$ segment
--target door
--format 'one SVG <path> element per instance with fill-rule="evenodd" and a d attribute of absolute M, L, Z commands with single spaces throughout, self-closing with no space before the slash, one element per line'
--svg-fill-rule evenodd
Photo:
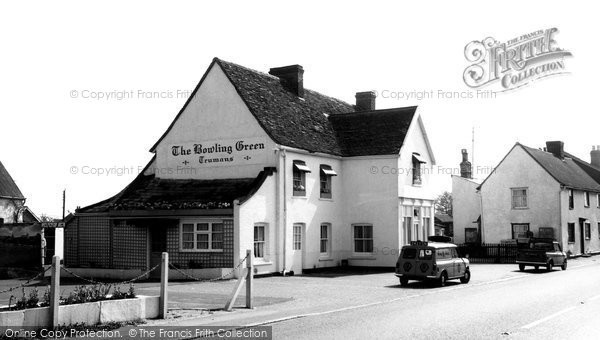
<path fill-rule="evenodd" d="M 150 244 L 150 269 L 161 263 L 162 253 L 167 251 L 167 228 L 155 225 L 150 227 L 149 226 Z M 161 271 L 157 269 L 151 272 L 150 277 L 155 278 L 160 278 L 160 273 Z"/>
<path fill-rule="evenodd" d="M 585 250 L 585 231 L 584 229 L 585 219 L 580 219 L 580 253 L 583 254 L 584 254 Z"/>
<path fill-rule="evenodd" d="M 293 224 L 293 232 L 292 259 L 292 263 L 291 270 L 296 274 L 301 274 L 302 272 L 304 255 L 305 247 L 305 236 L 305 229 L 304 224 Z"/>

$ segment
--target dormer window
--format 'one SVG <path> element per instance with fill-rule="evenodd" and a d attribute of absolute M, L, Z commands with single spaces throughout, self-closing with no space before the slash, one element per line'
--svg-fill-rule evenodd
<path fill-rule="evenodd" d="M 293 196 L 306 196 L 306 174 L 311 172 L 310 168 L 307 167 L 305 161 L 295 160 L 293 162 Z"/>
<path fill-rule="evenodd" d="M 419 155 L 421 154 L 418 153 L 413 153 L 412 156 L 412 178 L 413 176 L 412 184 L 415 185 L 421 185 L 422 183 L 422 164 L 427 162 Z"/>
<path fill-rule="evenodd" d="M 328 198 L 328 199 L 332 198 L 332 177 L 338 174 L 330 167 L 332 166 L 322 164 L 320 167 L 320 198 Z"/>

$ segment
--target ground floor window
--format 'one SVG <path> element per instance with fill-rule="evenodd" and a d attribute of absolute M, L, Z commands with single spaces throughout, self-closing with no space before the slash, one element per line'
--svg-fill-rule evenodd
<path fill-rule="evenodd" d="M 598 234 L 599 239 L 600 237 L 600 222 L 598 222 L 598 230 L 597 228 Z"/>
<path fill-rule="evenodd" d="M 302 232 L 303 226 L 300 224 L 295 224 L 293 227 L 293 250 L 301 250 L 302 248 Z"/>
<path fill-rule="evenodd" d="M 182 221 L 180 228 L 180 242 L 182 251 L 223 251 L 223 236 L 224 230 L 223 225 L 223 221 Z"/>
<path fill-rule="evenodd" d="M 513 239 L 522 238 L 526 238 L 529 231 L 529 224 L 519 224 L 515 223 L 513 224 L 512 225 L 512 237 Z"/>
<path fill-rule="evenodd" d="M 264 258 L 265 254 L 265 245 L 266 241 L 265 237 L 266 233 L 266 225 L 260 224 L 254 226 L 254 257 L 257 258 Z"/>
<path fill-rule="evenodd" d="M 325 223 L 320 225 L 320 253 L 323 255 L 329 254 L 330 252 L 330 224 Z"/>
<path fill-rule="evenodd" d="M 354 252 L 359 253 L 373 253 L 373 225 L 353 225 L 354 233 Z"/>
<path fill-rule="evenodd" d="M 570 243 L 574 243 L 575 241 L 575 223 L 568 223 L 568 242 Z"/>
<path fill-rule="evenodd" d="M 591 239 L 591 224 L 588 222 L 587 221 L 584 225 L 585 239 L 587 240 Z"/>
<path fill-rule="evenodd" d="M 476 228 L 465 228 L 465 243 L 478 243 L 479 238 L 478 235 L 478 229 Z"/>

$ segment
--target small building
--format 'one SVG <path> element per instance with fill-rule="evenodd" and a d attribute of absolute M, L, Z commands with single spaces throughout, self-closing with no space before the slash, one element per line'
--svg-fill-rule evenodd
<path fill-rule="evenodd" d="M 433 208 L 434 194 L 428 180 L 435 160 L 417 107 L 375 110 L 375 92 L 357 92 L 354 106 L 303 87 L 304 70 L 300 65 L 272 68 L 267 74 L 215 58 L 188 100 L 165 132 L 150 150 L 155 155 L 141 174 L 117 195 L 93 205 L 78 209 L 65 228 L 65 261 L 67 266 L 101 276 L 127 277 L 154 267 L 158 262 L 162 252 L 168 252 L 170 261 L 181 269 L 211 278 L 230 271 L 244 258 L 247 249 L 252 249 L 257 274 L 301 272 L 307 269 L 338 266 L 343 262 L 356 266 L 394 266 L 400 247 L 412 240 L 425 239 L 434 233 Z"/>
<path fill-rule="evenodd" d="M 453 220 L 454 233 L 453 238 L 454 242 L 459 244 L 466 243 L 483 243 L 481 231 L 481 196 L 477 189 L 481 183 L 472 177 L 472 167 L 471 163 L 468 159 L 468 153 L 466 149 L 462 149 L 462 161 L 460 165 L 460 176 L 452 175 Z"/>
<path fill-rule="evenodd" d="M 565 151 L 563 141 L 547 142 L 544 149 L 531 148 L 518 143 L 512 148 L 496 168 L 479 187 L 482 199 L 482 227 L 484 241 L 490 243 L 498 243 L 504 240 L 523 238 L 529 235 L 537 237 L 549 237 L 556 238 L 565 250 L 575 255 L 600 251 L 600 150 L 592 149 L 590 163 L 582 160 Z"/>
<path fill-rule="evenodd" d="M 435 233 L 436 236 L 448 236 L 452 237 L 453 231 L 453 217 L 447 214 L 437 213 L 436 212 L 434 221 Z"/>
<path fill-rule="evenodd" d="M 0 267 L 23 268 L 29 268 L 40 267 L 42 264 L 42 252 L 41 229 L 40 222 L 36 215 L 25 205 L 26 199 L 3 164 L 0 161 Z"/>

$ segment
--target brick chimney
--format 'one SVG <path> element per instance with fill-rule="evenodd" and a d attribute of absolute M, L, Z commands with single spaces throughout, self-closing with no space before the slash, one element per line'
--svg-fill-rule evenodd
<path fill-rule="evenodd" d="M 356 100 L 356 111 L 368 111 L 375 110 L 376 96 L 375 92 L 373 91 L 368 91 L 364 92 L 357 92 L 355 96 Z"/>
<path fill-rule="evenodd" d="M 598 146 L 592 147 L 591 156 L 591 164 L 596 167 L 600 169 L 600 145 L 596 145 Z"/>
<path fill-rule="evenodd" d="M 303 75 L 304 71 L 302 65 L 291 65 L 269 69 L 269 74 L 278 77 L 283 87 L 297 96 L 303 98 L 304 96 L 303 79 Z"/>
<path fill-rule="evenodd" d="M 546 145 L 547 152 L 551 153 L 556 157 L 560 159 L 564 159 L 564 143 L 561 141 L 548 141 L 547 140 Z"/>
<path fill-rule="evenodd" d="M 462 149 L 462 161 L 460 164 L 460 173 L 461 177 L 465 178 L 472 179 L 472 167 L 471 162 L 468 161 L 468 154 L 467 149 Z"/>

